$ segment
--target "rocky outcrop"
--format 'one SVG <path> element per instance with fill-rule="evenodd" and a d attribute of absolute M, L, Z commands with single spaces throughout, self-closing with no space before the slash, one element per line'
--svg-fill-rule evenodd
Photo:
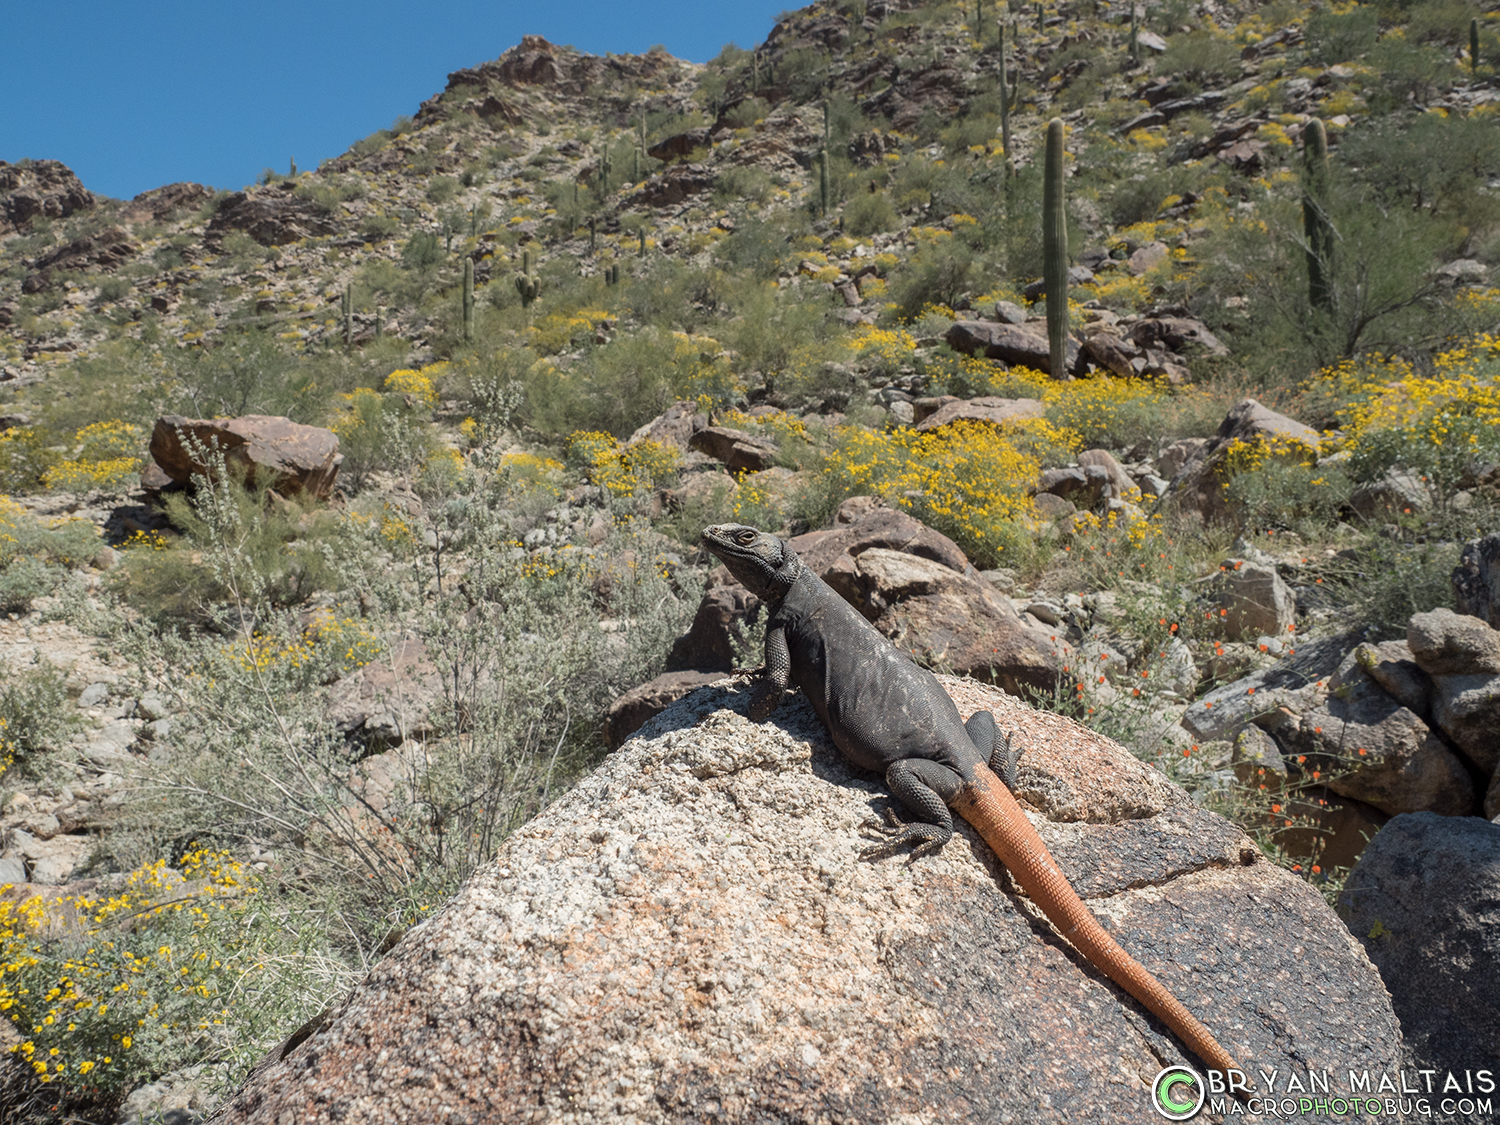
<path fill-rule="evenodd" d="M 112 273 L 139 252 L 139 246 L 119 227 L 113 226 L 96 233 L 78 238 L 35 260 L 22 284 L 23 293 L 31 294 L 45 291 L 55 283 L 55 274 L 65 271 L 100 273 Z"/>
<path fill-rule="evenodd" d="M 1338 909 L 1380 973 L 1402 1028 L 1405 1043 L 1416 1066 L 1461 1075 L 1478 1060 L 1500 1056 L 1500 1029 L 1494 1014 L 1500 1007 L 1500 928 L 1495 925 L 1494 902 L 1500 887 L 1500 826 L 1476 818 L 1440 816 L 1425 812 L 1395 817 L 1375 836 L 1348 877 Z"/>
<path fill-rule="evenodd" d="M 56 160 L 23 161 L 12 165 L 0 159 L 0 235 L 25 230 L 36 218 L 57 219 L 94 208 L 96 200 L 67 166 Z"/>
<path fill-rule="evenodd" d="M 158 222 L 169 220 L 184 210 L 201 208 L 216 195 L 213 188 L 190 182 L 178 182 L 137 194 L 122 210 L 122 217 L 133 221 L 146 220 Z"/>
<path fill-rule="evenodd" d="M 915 424 L 918 431 L 931 431 L 960 421 L 981 422 L 998 425 L 1045 417 L 1045 407 L 1040 401 L 1032 399 L 1009 399 L 991 396 L 981 396 L 970 399 L 956 399 L 946 402 L 934 412 Z"/>
<path fill-rule="evenodd" d="M 218 208 L 205 233 L 206 240 L 215 245 L 231 230 L 242 230 L 262 246 L 281 246 L 308 238 L 335 234 L 341 229 L 333 214 L 295 194 L 293 182 L 284 182 L 271 187 L 251 189 L 231 195 Z"/>
<path fill-rule="evenodd" d="M 636 193 L 624 200 L 624 206 L 658 208 L 678 205 L 691 197 L 712 190 L 716 176 L 705 164 L 683 163 L 671 166 L 661 173 L 651 176 Z"/>
<path fill-rule="evenodd" d="M 797 1120 L 1144 1120 L 1151 1076 L 1183 1050 L 1034 916 L 966 825 L 941 853 L 916 861 L 859 862 L 859 825 L 888 800 L 877 779 L 851 769 L 832 747 L 805 701 L 789 701 L 764 725 L 744 718 L 748 691 L 705 690 L 650 721 L 626 747 L 506 842 L 451 903 L 412 930 L 301 1042 L 268 1061 L 220 1112 L 224 1122 L 464 1119 L 475 1123 L 624 1118 L 641 1122 Z M 963 714 L 985 707 L 1028 742 L 1020 788 L 1049 847 L 1084 899 L 1107 905 L 1109 928 L 1250 1067 L 1305 1074 L 1306 1059 L 1336 1058 L 1357 1070 L 1395 1070 L 1401 1035 L 1375 968 L 1314 890 L 1261 858 L 1246 838 L 1108 740 L 980 686 L 947 680 Z M 1275 1004 L 1266 1004 L 1265 981 L 1276 981 Z"/>
<path fill-rule="evenodd" d="M 204 454 L 218 448 L 231 470 L 243 472 L 248 486 L 275 488 L 285 494 L 305 494 L 324 500 L 332 493 L 343 457 L 338 451 L 338 438 L 331 430 L 294 423 L 281 416 L 247 415 L 232 419 L 201 420 L 172 415 L 157 419 L 150 443 L 151 457 L 169 480 L 184 484 L 194 475 L 208 475 L 212 465 Z"/>
<path fill-rule="evenodd" d="M 907 514 L 871 503 L 867 497 L 844 501 L 849 518 L 836 517 L 833 529 L 809 532 L 789 541 L 806 564 L 898 646 L 920 660 L 995 684 L 1018 695 L 1024 688 L 1051 691 L 1062 670 L 1055 642 L 1026 624 L 1011 604 L 975 571 L 957 545 Z M 735 665 L 733 640 L 743 620 L 754 620 L 761 611 L 761 602 L 728 576 L 727 568 L 714 570 L 691 629 L 675 647 L 668 667 L 726 671 Z M 757 664 L 759 652 L 749 656 Z"/>
<path fill-rule="evenodd" d="M 1460 613 L 1486 620 L 1491 627 L 1500 628 L 1500 532 L 1467 542 L 1463 547 L 1459 565 L 1454 571 L 1451 579 L 1455 597 L 1455 609 Z"/>
<path fill-rule="evenodd" d="M 1236 442 L 1261 443 L 1271 456 L 1303 457 L 1316 455 L 1320 439 L 1317 431 L 1289 417 L 1271 410 L 1253 399 L 1244 399 L 1229 411 L 1212 440 L 1194 454 L 1173 479 L 1170 490 L 1163 502 L 1169 506 L 1194 511 L 1207 521 L 1223 521 L 1230 516 L 1222 470 L 1230 449 Z"/>
<path fill-rule="evenodd" d="M 688 440 L 688 448 L 702 453 L 725 465 L 731 473 L 763 471 L 772 467 L 779 450 L 774 443 L 756 434 L 726 427 L 705 426 L 695 430 Z"/>
<path fill-rule="evenodd" d="M 639 427 L 628 440 L 627 445 L 633 445 L 648 440 L 674 447 L 684 454 L 689 451 L 691 438 L 697 432 L 708 426 L 708 416 L 699 410 L 696 403 L 681 400 L 669 407 L 667 411 Z"/>
<path fill-rule="evenodd" d="M 1028 327 L 996 322 L 960 320 L 955 322 L 945 334 L 944 339 L 953 349 L 962 353 L 1027 367 L 1044 372 L 1050 371 L 1050 346 L 1045 331 L 1033 331 Z M 1070 337 L 1066 341 L 1066 366 L 1069 373 L 1078 374 L 1080 351 L 1077 342 Z"/>
<path fill-rule="evenodd" d="M 1233 559 L 1222 565 L 1217 582 L 1226 634 L 1231 640 L 1252 639 L 1262 635 L 1279 638 L 1288 634 L 1295 624 L 1296 606 L 1291 591 L 1273 566 Z"/>
<path fill-rule="evenodd" d="M 603 739 L 608 749 L 617 750 L 646 722 L 675 702 L 699 688 L 723 679 L 723 673 L 686 670 L 666 672 L 618 697 L 609 708 L 604 722 Z"/>

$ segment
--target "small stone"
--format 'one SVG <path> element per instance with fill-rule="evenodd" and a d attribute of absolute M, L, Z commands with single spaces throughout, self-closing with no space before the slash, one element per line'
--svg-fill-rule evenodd
<path fill-rule="evenodd" d="M 107 682 L 97 681 L 88 685 L 79 696 L 78 705 L 83 708 L 97 707 L 108 698 L 110 688 Z"/>

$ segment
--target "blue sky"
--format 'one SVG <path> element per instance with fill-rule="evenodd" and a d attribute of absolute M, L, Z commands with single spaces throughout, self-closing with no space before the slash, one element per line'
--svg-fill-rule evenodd
<path fill-rule="evenodd" d="M 744 0 L 722 5 L 702 0 L 573 0 L 557 3 L 362 0 L 273 0 L 232 4 L 211 0 L 75 0 L 71 3 L 7 0 L 3 34 L 8 47 L 0 71 L 0 160 L 57 158 L 71 167 L 91 191 L 120 199 L 182 179 L 234 190 L 253 182 L 268 165 L 284 172 L 291 157 L 308 170 L 442 90 L 449 72 L 494 58 L 530 33 L 596 54 L 642 52 L 658 42 L 676 56 L 703 63 L 730 41 L 747 48 L 763 41 L 781 11 L 798 6 L 794 0 Z"/>

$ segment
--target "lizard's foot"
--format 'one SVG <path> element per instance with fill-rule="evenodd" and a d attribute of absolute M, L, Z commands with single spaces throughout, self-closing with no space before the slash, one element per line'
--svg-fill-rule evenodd
<path fill-rule="evenodd" d="M 988 764 L 990 769 L 1002 780 L 1009 789 L 1015 790 L 1017 783 L 1017 766 L 1025 751 L 1025 747 L 1014 743 L 1016 732 L 1007 732 L 1002 735 L 997 731 L 994 749 Z"/>
<path fill-rule="evenodd" d="M 953 836 L 952 828 L 923 822 L 906 823 L 890 806 L 883 812 L 884 820 L 868 820 L 860 827 L 872 830 L 882 842 L 861 850 L 859 858 L 871 861 L 881 859 L 900 852 L 913 845 L 907 860 L 908 867 L 921 856 L 940 850 Z"/>

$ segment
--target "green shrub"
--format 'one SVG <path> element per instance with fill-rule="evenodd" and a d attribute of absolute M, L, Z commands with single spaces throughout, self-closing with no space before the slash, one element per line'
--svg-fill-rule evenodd
<path fill-rule="evenodd" d="M 1378 36 L 1378 14 L 1375 6 L 1357 5 L 1341 14 L 1324 7 L 1316 7 L 1308 14 L 1305 43 L 1308 60 L 1328 66 L 1352 61 L 1367 53 L 1375 46 Z"/>
<path fill-rule="evenodd" d="M 66 739 L 79 725 L 76 709 L 68 698 L 63 675 L 49 664 L 42 664 L 10 674 L 0 686 L 0 773 L 18 761 L 33 767 L 39 755 L 60 749 Z"/>
<path fill-rule="evenodd" d="M 978 283 L 980 275 L 973 253 L 966 244 L 955 238 L 939 238 L 922 245 L 890 279 L 890 292 L 897 316 L 906 321 L 919 317 L 927 306 L 954 306 L 964 296 L 972 292 Z"/>
<path fill-rule="evenodd" d="M 855 194 L 845 203 L 842 213 L 842 227 L 845 233 L 853 237 L 859 238 L 894 229 L 899 225 L 900 219 L 888 196 L 882 191 Z"/>

